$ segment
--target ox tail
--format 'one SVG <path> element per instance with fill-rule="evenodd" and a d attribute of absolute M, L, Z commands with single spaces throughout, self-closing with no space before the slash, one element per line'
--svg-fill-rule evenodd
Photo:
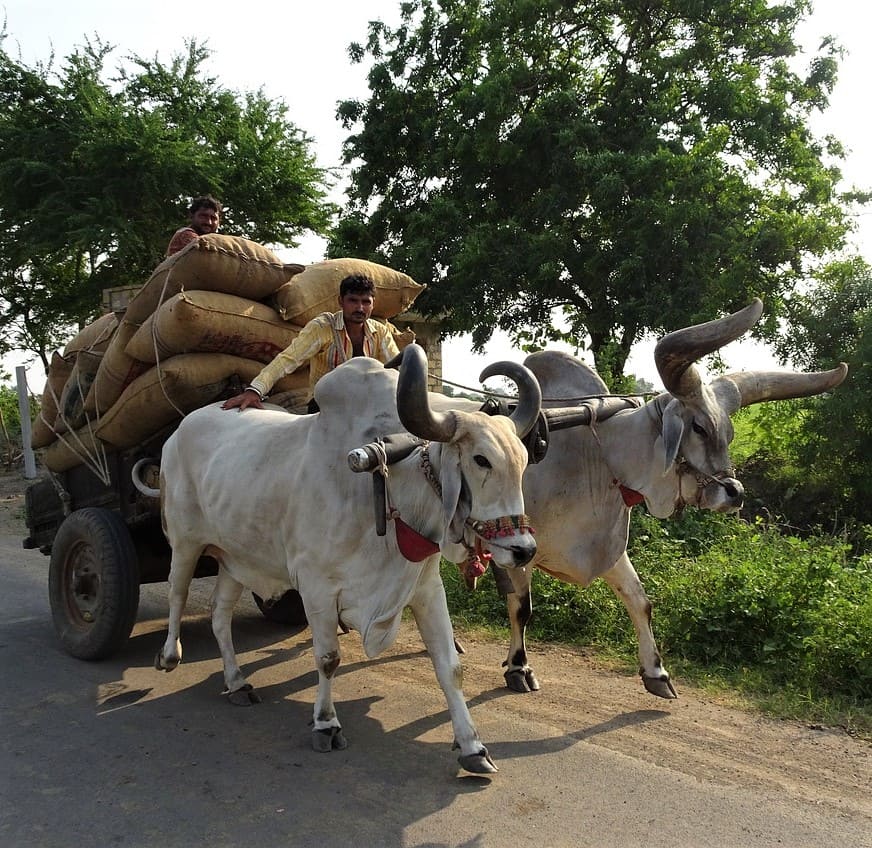
<path fill-rule="evenodd" d="M 157 499 L 160 497 L 160 489 L 148 486 L 141 478 L 140 474 L 143 467 L 147 465 L 157 465 L 154 459 L 146 457 L 141 459 L 136 462 L 131 471 L 131 475 L 132 481 L 136 489 L 145 496 Z"/>

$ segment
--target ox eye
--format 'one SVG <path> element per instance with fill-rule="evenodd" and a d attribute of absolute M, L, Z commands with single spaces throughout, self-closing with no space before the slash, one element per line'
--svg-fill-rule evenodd
<path fill-rule="evenodd" d="M 702 437 L 706 437 L 707 434 L 705 428 L 698 423 L 694 420 L 692 423 L 692 428 L 693 432 Z"/>
<path fill-rule="evenodd" d="M 492 465 L 486 457 L 477 454 L 473 456 L 473 460 L 479 467 L 487 469 L 491 469 Z"/>

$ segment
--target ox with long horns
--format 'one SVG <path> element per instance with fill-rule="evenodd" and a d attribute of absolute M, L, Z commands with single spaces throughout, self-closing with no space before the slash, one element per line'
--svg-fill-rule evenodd
<path fill-rule="evenodd" d="M 543 412 L 551 428 L 547 455 L 543 462 L 529 466 L 524 476 L 525 505 L 538 531 L 538 550 L 534 566 L 565 581 L 586 586 L 601 576 L 626 607 L 639 639 L 640 674 L 647 691 L 663 698 L 675 698 L 675 692 L 658 650 L 651 625 L 651 604 L 626 552 L 631 505 L 644 502 L 651 514 L 664 519 L 687 505 L 725 513 L 740 509 L 745 491 L 734 475 L 728 449 L 734 434 L 730 416 L 743 407 L 764 401 L 804 397 L 826 392 L 843 382 L 848 370 L 845 365 L 819 373 L 755 372 L 732 373 L 704 383 L 695 362 L 748 332 L 762 314 L 762 301 L 756 300 L 746 308 L 724 318 L 672 332 L 659 341 L 653 354 L 666 391 L 643 405 L 608 394 L 607 386 L 586 364 L 564 353 L 548 351 L 531 354 L 524 362 L 538 378 L 543 394 Z M 540 687 L 527 661 L 524 632 L 531 615 L 530 568 L 506 574 L 493 570 L 502 592 L 506 594 L 512 633 L 505 674 L 508 687 L 520 692 Z"/>
<path fill-rule="evenodd" d="M 227 693 L 234 702 L 249 703 L 258 699 L 237 663 L 231 635 L 231 614 L 244 586 L 266 599 L 278 598 L 292 587 L 300 592 L 311 629 L 319 685 L 314 710 L 313 747 L 326 752 L 346 744 L 333 702 L 331 685 L 341 658 L 337 630 L 340 624 L 360 632 L 367 657 L 376 656 L 394 642 L 404 607 L 411 607 L 446 698 L 462 766 L 473 773 L 496 770 L 474 727 L 460 687 L 461 674 L 439 570 L 440 552 L 460 562 L 476 549 L 488 548 L 495 562 L 511 570 L 529 563 L 537 548 L 524 512 L 521 484 L 527 454 L 521 439 L 538 420 L 541 394 L 529 370 L 512 362 L 492 366 L 482 375 L 506 374 L 517 382 L 521 399 L 512 417 L 430 409 L 426 387 L 426 358 L 417 344 L 406 348 L 399 375 L 370 358 L 356 357 L 324 376 L 315 389 L 321 413 L 299 417 L 272 410 L 225 411 L 215 404 L 188 415 L 163 447 L 159 491 L 164 529 L 172 548 L 167 639 L 156 660 L 156 668 L 171 671 L 181 661 L 180 623 L 193 573 L 201 555 L 213 557 L 220 565 L 212 601 L 212 627 L 222 655 Z M 371 485 L 348 467 L 364 446 L 397 434 L 407 444 L 390 466 L 384 462 L 391 513 L 418 542 L 402 546 L 399 529 L 380 536 L 373 527 Z"/>

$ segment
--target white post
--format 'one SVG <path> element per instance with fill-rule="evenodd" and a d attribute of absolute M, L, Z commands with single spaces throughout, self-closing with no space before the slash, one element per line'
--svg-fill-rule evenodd
<path fill-rule="evenodd" d="M 24 366 L 16 366 L 16 382 L 18 395 L 24 463 L 24 478 L 33 479 L 37 477 L 35 455 L 31 445 L 31 438 L 32 434 L 29 398 L 27 391 L 26 370 Z"/>

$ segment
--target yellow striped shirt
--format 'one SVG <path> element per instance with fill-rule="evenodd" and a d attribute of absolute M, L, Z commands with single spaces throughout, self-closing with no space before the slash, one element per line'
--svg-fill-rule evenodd
<path fill-rule="evenodd" d="M 279 379 L 308 363 L 310 376 L 308 400 L 312 397 L 316 382 L 330 370 L 353 357 L 353 345 L 346 331 L 342 311 L 334 313 L 325 312 L 308 322 L 291 344 L 274 358 L 249 384 L 264 397 Z M 389 324 L 367 319 L 364 330 L 364 355 L 386 362 L 399 353 Z"/>

